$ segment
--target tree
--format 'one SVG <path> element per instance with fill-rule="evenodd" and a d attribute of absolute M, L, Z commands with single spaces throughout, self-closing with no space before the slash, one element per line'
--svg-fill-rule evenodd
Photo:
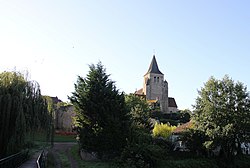
<path fill-rule="evenodd" d="M 204 132 L 196 129 L 191 128 L 184 132 L 183 132 L 181 137 L 180 138 L 185 144 L 185 145 L 190 151 L 191 152 L 197 155 L 206 155 L 206 149 L 204 145 L 204 143 L 208 140 Z"/>
<path fill-rule="evenodd" d="M 142 98 L 134 95 L 135 94 L 130 94 L 125 96 L 125 100 L 127 109 L 129 111 L 130 117 L 131 122 L 132 126 L 136 127 L 140 127 L 146 129 L 148 129 L 149 132 L 150 130 L 151 125 L 150 120 L 150 110 L 148 104 L 145 99 Z"/>
<path fill-rule="evenodd" d="M 47 105 L 41 95 L 40 89 L 38 83 L 33 81 L 28 81 L 24 76 L 24 75 L 18 72 L 4 72 L 0 74 L 0 145 L 0 158 L 13 153 L 18 152 L 25 147 L 26 143 L 26 138 L 28 134 L 33 133 L 38 130 L 46 130 L 50 120 L 47 110 Z"/>
<path fill-rule="evenodd" d="M 149 106 L 145 99 L 141 97 L 137 96 L 133 94 L 130 94 L 125 96 L 126 107 L 129 112 L 130 120 L 130 127 L 129 134 L 127 142 L 127 145 L 122 153 L 121 158 L 128 165 L 132 167 L 155 167 L 158 159 L 162 159 L 162 156 L 166 155 L 164 149 L 154 143 L 153 137 L 151 135 L 151 127 L 153 127 L 150 117 L 150 111 Z"/>
<path fill-rule="evenodd" d="M 109 75 L 106 74 L 106 70 L 104 69 L 102 64 L 100 62 L 96 65 L 89 65 L 90 70 L 86 78 L 78 77 L 77 83 L 75 85 L 75 90 L 69 98 L 73 105 L 75 106 L 77 114 L 77 121 L 80 127 L 80 141 L 82 148 L 89 151 L 96 152 L 100 157 L 110 155 L 118 155 L 126 144 L 126 140 L 128 133 L 128 114 L 125 105 L 125 101 L 124 94 L 119 92 L 119 90 L 117 90 L 113 81 L 109 79 Z"/>
<path fill-rule="evenodd" d="M 209 139 L 203 144 L 209 149 L 220 146 L 222 154 L 225 158 L 230 159 L 233 157 L 235 151 L 240 151 L 240 144 L 245 141 L 249 138 L 250 114 L 250 103 L 249 94 L 246 87 L 240 82 L 235 82 L 226 75 L 222 80 L 218 80 L 212 77 L 206 82 L 203 88 L 197 93 L 199 94 L 196 100 L 196 104 L 194 106 L 194 119 L 196 126 L 197 130 L 203 131 Z"/>

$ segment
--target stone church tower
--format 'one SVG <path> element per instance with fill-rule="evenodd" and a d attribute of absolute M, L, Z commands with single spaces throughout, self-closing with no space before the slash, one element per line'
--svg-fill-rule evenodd
<path fill-rule="evenodd" d="M 164 81 L 164 75 L 159 69 L 156 60 L 155 55 L 154 55 L 148 70 L 146 74 L 144 76 L 143 88 L 143 92 L 146 96 L 146 100 L 158 100 L 160 104 L 161 111 L 166 113 L 169 112 L 169 108 L 168 107 L 169 103 L 168 92 L 168 83 L 165 79 Z"/>
<path fill-rule="evenodd" d="M 135 95 L 143 97 L 145 97 L 148 102 L 154 104 L 158 103 L 160 104 L 160 108 L 163 113 L 170 113 L 177 112 L 178 108 L 175 99 L 171 97 L 169 97 L 168 92 L 168 82 L 164 79 L 164 75 L 159 69 L 156 60 L 155 55 L 153 55 L 153 58 L 147 72 L 144 76 L 143 84 L 143 88 L 136 91 Z"/>

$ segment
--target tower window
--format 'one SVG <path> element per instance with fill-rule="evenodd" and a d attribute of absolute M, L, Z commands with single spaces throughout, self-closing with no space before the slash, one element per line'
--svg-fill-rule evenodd
<path fill-rule="evenodd" d="M 159 77 L 157 77 L 157 83 L 159 83 Z"/>
<path fill-rule="evenodd" d="M 156 77 L 154 77 L 154 82 L 156 82 Z"/>

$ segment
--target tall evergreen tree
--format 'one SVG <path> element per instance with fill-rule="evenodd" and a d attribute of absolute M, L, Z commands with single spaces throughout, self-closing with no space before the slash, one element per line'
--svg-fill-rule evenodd
<path fill-rule="evenodd" d="M 109 75 L 106 74 L 106 71 L 100 61 L 97 65 L 93 65 L 93 64 L 89 66 L 90 70 L 85 79 L 79 76 L 76 84 L 75 85 L 75 90 L 69 98 L 72 103 L 75 107 L 77 112 L 77 120 L 80 126 L 80 140 L 82 148 L 90 151 L 97 152 L 100 157 L 104 155 L 116 155 L 120 153 L 122 149 L 126 144 L 126 140 L 128 132 L 128 118 L 127 111 L 125 105 L 124 94 L 119 92 L 119 90 L 117 90 L 113 81 L 109 79 Z"/>

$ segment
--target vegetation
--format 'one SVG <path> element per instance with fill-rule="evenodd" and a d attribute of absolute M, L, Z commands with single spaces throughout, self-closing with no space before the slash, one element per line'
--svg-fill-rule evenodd
<path fill-rule="evenodd" d="M 181 110 L 175 113 L 163 113 L 159 111 L 152 111 L 150 115 L 153 118 L 164 124 L 169 123 L 169 124 L 174 126 L 178 126 L 178 124 L 181 124 L 189 122 L 191 117 L 191 111 L 187 109 L 185 110 Z"/>
<path fill-rule="evenodd" d="M 128 125 L 128 114 L 126 109 L 125 102 L 124 94 L 119 92 L 116 88 L 113 81 L 109 79 L 109 75 L 107 75 L 101 63 L 96 64 L 98 65 L 89 65 L 90 70 L 86 78 L 78 77 L 77 83 L 75 85 L 75 90 L 69 98 L 71 102 L 75 107 L 77 114 L 77 121 L 80 127 L 80 142 L 83 149 L 97 153 L 99 157 L 108 157 L 112 155 L 115 156 L 119 154 L 125 146 L 128 135 L 129 130 Z"/>
<path fill-rule="evenodd" d="M 153 136 L 156 137 L 161 137 L 166 139 L 169 138 L 172 134 L 172 133 L 176 128 L 176 126 L 172 126 L 168 124 L 159 123 L 161 124 L 156 123 L 153 129 Z"/>
<path fill-rule="evenodd" d="M 117 166 L 115 162 L 99 161 L 85 161 L 81 160 L 79 153 L 79 147 L 80 146 L 76 145 L 74 146 L 70 149 L 70 150 L 72 157 L 73 155 L 74 160 L 76 160 L 78 164 L 79 167 L 88 168 L 116 168 Z"/>
<path fill-rule="evenodd" d="M 10 154 L 15 153 L 23 149 L 28 142 L 25 142 L 25 136 L 31 135 L 38 130 L 42 130 L 50 132 L 49 127 L 51 120 L 50 116 L 47 109 L 47 104 L 41 95 L 40 89 L 38 83 L 33 81 L 28 81 L 24 76 L 24 75 L 18 72 L 4 72 L 0 74 L 0 139 L 0 158 Z"/>
<path fill-rule="evenodd" d="M 61 166 L 67 168 L 65 167 L 70 167 L 70 162 L 65 152 L 59 152 L 59 157 L 61 162 Z"/>
<path fill-rule="evenodd" d="M 177 168 L 175 167 L 182 168 L 219 168 L 219 167 L 216 162 L 216 160 L 200 158 L 200 159 L 195 158 L 197 159 L 188 159 L 176 160 L 176 159 L 164 161 L 159 162 L 159 165 L 158 163 L 157 167 L 162 168 Z"/>
<path fill-rule="evenodd" d="M 125 164 L 122 166 L 129 167 L 155 167 L 158 160 L 163 158 L 166 154 L 165 150 L 158 145 L 154 143 L 154 139 L 151 135 L 151 130 L 153 126 L 150 120 L 150 109 L 145 99 L 143 99 L 132 94 L 126 96 L 126 105 L 130 115 L 130 129 L 129 133 L 130 133 L 128 138 L 127 145 L 124 149 L 121 156 L 121 161 Z"/>
<path fill-rule="evenodd" d="M 194 117 L 196 129 L 204 133 L 207 138 L 204 144 L 207 149 L 214 149 L 219 146 L 221 149 L 221 155 L 229 161 L 233 160 L 234 153 L 236 152 L 240 153 L 241 149 L 240 150 L 241 143 L 246 141 L 249 137 L 250 125 L 250 103 L 249 94 L 246 87 L 240 82 L 235 82 L 226 75 L 222 80 L 218 80 L 212 77 L 205 83 L 204 88 L 202 88 L 196 101 L 194 113 Z"/>
<path fill-rule="evenodd" d="M 250 167 L 250 160 L 249 156 L 238 155 L 241 154 L 240 146 L 242 142 L 249 142 L 250 138 L 250 98 L 246 88 L 241 82 L 235 82 L 226 75 L 221 81 L 211 77 L 204 85 L 198 93 L 193 113 L 189 110 L 185 110 L 174 113 L 166 114 L 150 109 L 146 100 L 133 94 L 125 95 L 117 90 L 114 82 L 110 79 L 100 62 L 96 65 L 89 65 L 90 70 L 86 78 L 78 76 L 77 82 L 75 85 L 75 90 L 69 98 L 77 113 L 75 118 L 80 139 L 78 144 L 73 147 L 70 151 L 80 167 L 122 167 L 141 168 L 158 167 L 163 168 L 180 167 L 205 167 L 219 167 L 217 168 L 236 167 L 241 168 Z M 35 82 L 29 81 L 21 74 L 17 72 L 5 72 L 0 74 L 0 158 L 19 151 L 27 147 L 37 150 L 42 146 L 49 145 L 44 141 L 71 142 L 76 142 L 76 134 L 69 132 L 54 131 L 57 125 L 56 119 L 58 114 L 58 109 L 64 109 L 68 104 L 60 102 L 56 104 L 50 96 L 41 96 L 39 85 Z M 173 151 L 174 143 L 168 139 L 178 125 L 189 121 L 192 115 L 192 127 L 181 133 L 181 139 L 185 144 L 188 151 L 183 152 L 179 151 Z M 100 160 L 91 162 L 81 160 L 79 154 L 79 148 L 96 153 Z M 70 163 L 66 154 L 62 152 L 58 154 L 63 167 L 69 167 Z M 55 166 L 55 159 L 50 151 L 48 154 L 48 164 L 51 168 Z M 213 149 L 220 149 L 219 157 L 214 156 Z M 154 121 L 159 120 L 160 124 Z"/>
<path fill-rule="evenodd" d="M 127 109 L 127 110 L 129 113 L 130 119 L 130 123 L 131 127 L 143 128 L 148 130 L 149 132 L 151 128 L 150 117 L 150 109 L 148 104 L 145 99 L 142 98 L 134 95 L 135 94 L 130 94 L 125 96 L 125 101 Z"/>
<path fill-rule="evenodd" d="M 76 142 L 76 135 L 65 135 L 55 134 L 54 137 L 54 142 Z"/>

